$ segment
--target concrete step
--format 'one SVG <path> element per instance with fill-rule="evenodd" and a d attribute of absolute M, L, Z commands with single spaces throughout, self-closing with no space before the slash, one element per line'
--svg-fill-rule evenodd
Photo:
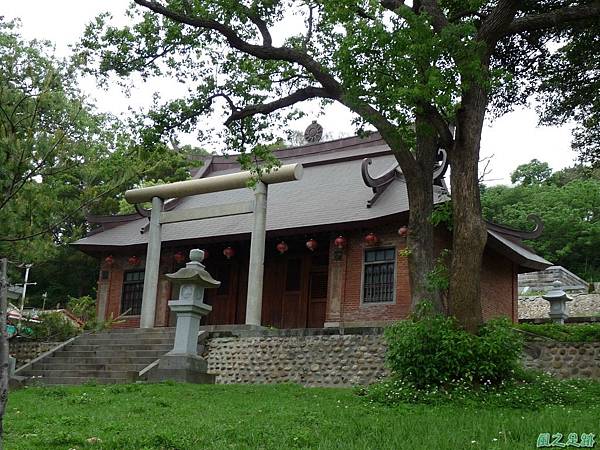
<path fill-rule="evenodd" d="M 88 344 L 81 344 L 75 343 L 70 345 L 63 350 L 65 352 L 74 352 L 97 351 L 110 351 L 114 352 L 151 350 L 167 352 L 173 348 L 173 344 L 152 344 L 148 345 L 142 344 L 108 344 L 104 345 Z"/>
<path fill-rule="evenodd" d="M 147 366 L 147 365 L 153 361 L 148 362 L 144 361 L 144 362 L 134 364 L 130 363 L 100 363 L 92 361 L 92 362 L 83 363 L 79 362 L 74 364 L 72 363 L 63 364 L 59 363 L 43 363 L 34 365 L 26 372 L 37 371 L 62 370 L 66 371 L 70 370 L 75 371 L 92 371 L 96 370 L 103 371 L 133 371 L 138 372 Z"/>
<path fill-rule="evenodd" d="M 114 356 L 118 357 L 145 358 L 151 358 L 164 355 L 170 348 L 167 350 L 133 350 L 116 352 L 111 350 L 101 349 L 94 351 L 71 351 L 57 352 L 54 357 L 86 358 L 92 358 L 96 357 L 107 358 Z"/>
<path fill-rule="evenodd" d="M 145 329 L 133 328 L 126 328 L 105 330 L 93 334 L 122 335 L 139 335 L 154 334 L 175 333 L 175 327 L 162 327 L 160 328 Z"/>
<path fill-rule="evenodd" d="M 41 378 L 28 378 L 25 383 L 30 386 L 60 385 L 79 385 L 87 383 L 104 384 L 123 384 L 132 383 L 132 380 L 128 378 L 102 378 L 74 377 L 62 377 L 58 378 L 54 377 L 45 377 Z"/>
<path fill-rule="evenodd" d="M 125 364 L 138 365 L 156 360 L 158 357 L 153 358 L 145 357 L 130 357 L 118 354 L 110 357 L 100 357 L 76 358 L 65 356 L 48 358 L 34 364 L 34 367 L 47 364 L 50 365 L 68 365 L 73 366 L 81 364 L 86 365 L 90 364 L 107 365 L 121 365 Z"/>
<path fill-rule="evenodd" d="M 50 370 L 28 370 L 25 375 L 36 379 L 40 377 L 43 378 L 69 378 L 74 377 L 83 378 L 106 379 L 128 379 L 133 380 L 139 372 L 130 370 L 121 371 L 103 370 L 56 370 L 52 369 Z"/>
<path fill-rule="evenodd" d="M 85 336 L 73 343 L 73 345 L 129 345 L 133 344 L 150 345 L 160 345 L 169 343 L 172 345 L 176 337 L 152 337 L 128 338 L 98 336 Z"/>

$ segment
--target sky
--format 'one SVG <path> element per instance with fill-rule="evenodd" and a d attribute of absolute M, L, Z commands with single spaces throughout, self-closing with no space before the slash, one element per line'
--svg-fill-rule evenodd
<path fill-rule="evenodd" d="M 534 158 L 548 162 L 552 169 L 557 170 L 574 164 L 576 155 L 570 148 L 571 134 L 569 126 L 557 127 L 541 127 L 537 125 L 537 117 L 534 107 L 518 109 L 492 122 L 488 120 L 484 126 L 481 148 L 482 167 L 490 158 L 485 177 L 486 184 L 510 184 L 510 173 L 520 164 L 526 163 Z M 44 39 L 55 43 L 57 55 L 64 57 L 70 54 L 69 45 L 75 43 L 83 33 L 85 25 L 101 12 L 110 11 L 118 24 L 127 22 L 124 13 L 129 2 L 125 0 L 28 0 L 10 1 L 4 0 L 0 6 L 0 15 L 9 18 L 20 18 L 22 22 L 21 34 L 28 39 Z M 129 108 L 138 109 L 150 106 L 153 92 L 158 90 L 164 98 L 173 97 L 182 92 L 182 87 L 171 80 L 155 80 L 145 85 L 141 81 L 128 98 L 117 86 L 110 86 L 105 90 L 97 87 L 94 78 L 81 79 L 82 91 L 93 98 L 99 110 L 119 114 L 126 114 Z M 319 109 L 314 105 L 309 104 L 302 107 L 308 114 L 292 126 L 297 130 L 303 130 L 316 118 L 323 126 L 326 133 L 336 136 L 353 134 L 352 115 L 342 106 L 337 104 L 326 108 L 323 114 L 317 117 Z M 182 144 L 194 144 L 192 136 L 182 137 Z"/>

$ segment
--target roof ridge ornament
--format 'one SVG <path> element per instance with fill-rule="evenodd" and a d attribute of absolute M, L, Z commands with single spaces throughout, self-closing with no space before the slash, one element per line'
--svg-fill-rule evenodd
<path fill-rule="evenodd" d="M 311 124 L 307 127 L 304 133 L 304 138 L 306 142 L 311 144 L 320 142 L 323 136 L 323 127 L 314 119 Z"/>
<path fill-rule="evenodd" d="M 372 177 L 369 173 L 368 166 L 372 164 L 372 158 L 364 158 L 361 165 L 361 172 L 363 180 L 366 186 L 371 187 L 375 195 L 367 202 L 367 208 L 371 207 L 389 186 L 394 179 L 405 179 L 401 171 L 397 162 L 395 164 L 378 177 Z M 432 177 L 434 184 L 440 180 L 443 179 L 448 167 L 448 157 L 446 150 L 442 149 L 438 149 L 436 165 L 433 172 Z M 442 187 L 444 186 L 442 182 Z"/>
<path fill-rule="evenodd" d="M 544 224 L 541 218 L 536 214 L 531 214 L 527 215 L 527 220 L 536 224 L 533 230 L 529 231 L 520 230 L 506 226 L 497 224 L 491 222 L 487 222 L 487 228 L 498 232 L 502 234 L 527 240 L 534 240 L 540 237 L 543 232 L 544 228 Z"/>

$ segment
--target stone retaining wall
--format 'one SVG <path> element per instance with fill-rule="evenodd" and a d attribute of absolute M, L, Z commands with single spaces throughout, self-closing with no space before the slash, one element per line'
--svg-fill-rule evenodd
<path fill-rule="evenodd" d="M 576 294 L 571 296 L 574 300 L 567 303 L 567 312 L 570 317 L 589 317 L 600 316 L 600 294 Z M 519 319 L 536 319 L 549 318 L 549 311 L 550 309 L 549 302 L 538 296 L 527 297 L 521 296 L 518 301 L 518 311 Z"/>
<path fill-rule="evenodd" d="M 304 335 L 279 335 L 272 332 L 266 335 L 213 337 L 206 341 L 203 356 L 207 359 L 209 372 L 217 375 L 216 382 L 221 384 L 242 383 L 297 383 L 308 386 L 349 386 L 370 384 L 388 375 L 385 365 L 385 355 L 386 347 L 383 335 L 379 333 L 362 334 Z M 527 342 L 523 358 L 525 367 L 551 373 L 560 378 L 600 378 L 600 343 L 566 343 L 536 339 Z"/>
<path fill-rule="evenodd" d="M 61 342 L 42 342 L 20 341 L 15 341 L 11 340 L 9 343 L 9 351 L 11 355 L 17 359 L 17 367 L 27 363 L 31 360 L 44 353 L 61 344 Z"/>
<path fill-rule="evenodd" d="M 569 343 L 550 341 L 529 341 L 526 346 L 523 361 L 526 368 L 540 370 L 551 374 L 560 378 L 593 378 L 600 379 L 600 342 L 588 343 Z"/>
<path fill-rule="evenodd" d="M 208 362 L 209 372 L 217 374 L 216 382 L 225 384 L 236 383 L 297 383 L 308 386 L 345 386 L 370 384 L 387 375 L 387 371 L 384 366 L 385 344 L 382 334 L 371 335 L 321 335 L 305 336 L 229 337 L 212 338 L 207 341 L 205 356 Z"/>

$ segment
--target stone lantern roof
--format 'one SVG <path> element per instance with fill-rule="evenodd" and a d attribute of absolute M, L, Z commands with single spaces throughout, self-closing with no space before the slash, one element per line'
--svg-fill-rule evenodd
<path fill-rule="evenodd" d="M 198 249 L 190 250 L 190 262 L 187 263 L 186 266 L 171 274 L 166 274 L 166 277 L 176 284 L 191 283 L 204 288 L 217 288 L 220 286 L 221 282 L 214 279 L 205 269 L 205 267 L 202 263 L 204 256 L 204 252 Z"/>

